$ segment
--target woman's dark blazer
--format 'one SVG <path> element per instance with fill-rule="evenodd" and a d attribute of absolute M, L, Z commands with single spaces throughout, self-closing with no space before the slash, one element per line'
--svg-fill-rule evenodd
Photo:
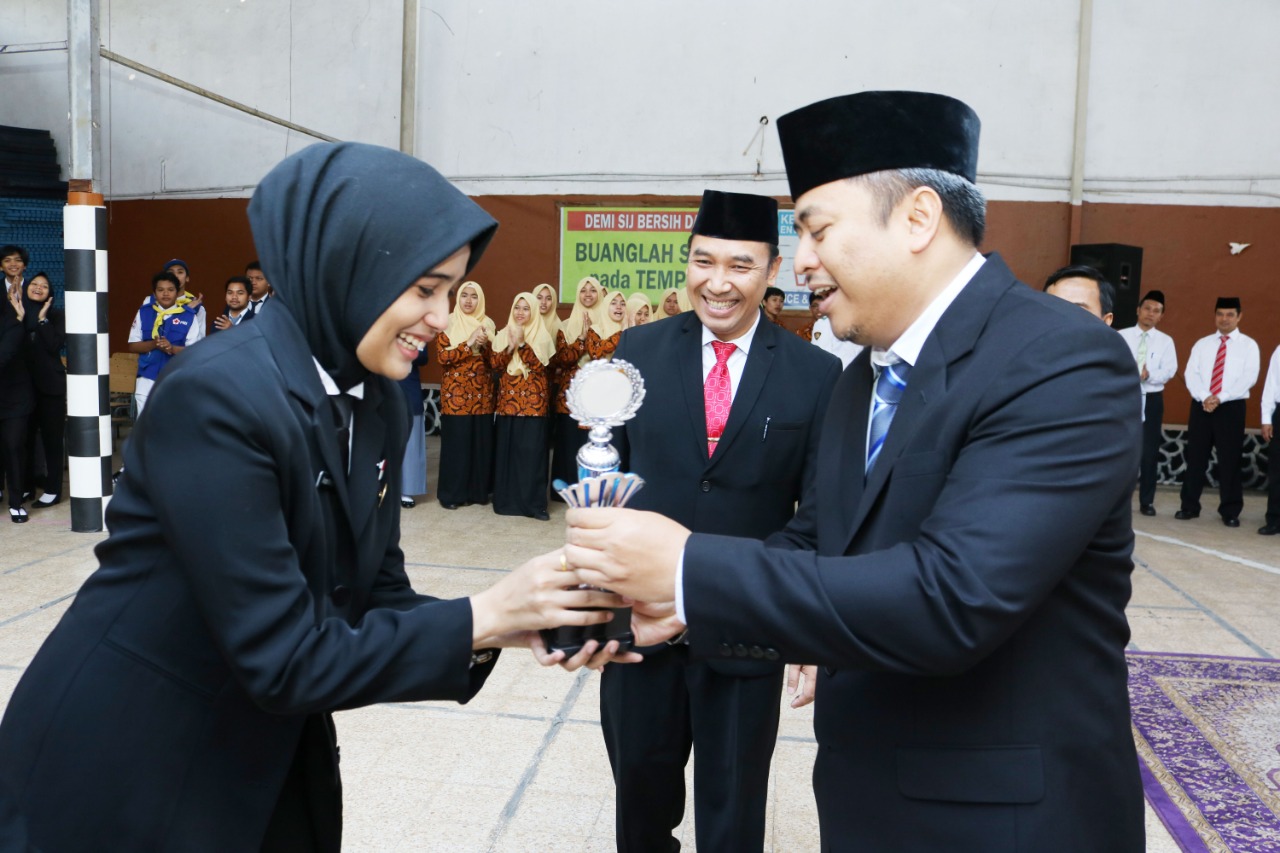
<path fill-rule="evenodd" d="M 27 359 L 35 392 L 45 396 L 66 396 L 66 369 L 61 357 L 61 351 L 66 339 L 64 312 L 56 308 L 50 308 L 46 323 L 38 323 L 34 329 L 27 330 Z M 33 303 L 36 311 L 40 303 Z"/>
<path fill-rule="evenodd" d="M 334 474 L 341 464 L 331 408 L 303 336 L 287 311 L 275 309 L 234 335 L 218 335 L 179 355 L 164 371 L 126 448 L 124 477 L 106 515 L 111 536 L 96 548 L 100 564 L 19 682 L 0 728 L 0 790 L 18 801 L 0 809 L 0 838 L 16 835 L 13 812 L 23 820 L 31 844 L 45 850 L 257 851 L 309 716 L 386 701 L 467 700 L 479 689 L 493 664 L 470 667 L 472 622 L 469 600 L 436 601 L 410 589 L 399 544 L 399 471 L 407 423 L 401 395 L 389 380 L 372 376 L 356 409 L 350 480 Z M 337 793 L 336 748 L 307 739 L 320 766 L 333 768 L 333 790 L 311 808 L 333 809 Z M 338 820 L 332 837 L 323 838 L 323 850 L 337 850 Z"/>
<path fill-rule="evenodd" d="M 25 351 L 25 328 L 10 304 L 6 301 L 0 305 L 0 419 L 29 416 L 34 409 L 34 392 Z"/>

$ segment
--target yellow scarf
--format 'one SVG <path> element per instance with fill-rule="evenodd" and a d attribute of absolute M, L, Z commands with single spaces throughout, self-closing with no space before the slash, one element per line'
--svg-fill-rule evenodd
<path fill-rule="evenodd" d="M 592 320 L 592 329 L 602 340 L 608 338 L 622 330 L 627 321 L 626 308 L 625 309 L 626 296 L 620 291 L 606 294 L 606 298 L 602 299 L 598 306 L 601 310 L 599 312 L 599 318 L 593 313 Z M 617 297 L 622 297 L 624 305 L 622 322 L 612 318 L 611 305 Z"/>
<path fill-rule="evenodd" d="M 463 290 L 470 288 L 477 294 L 477 303 L 473 313 L 469 315 L 462 312 L 460 306 L 460 299 L 456 301 L 455 307 L 451 314 L 445 333 L 451 343 L 447 349 L 452 350 L 466 343 L 477 328 L 483 327 L 492 342 L 495 335 L 495 324 L 485 313 L 486 304 L 483 289 L 477 282 L 467 281 L 459 288 L 458 295 L 460 296 Z"/>
<path fill-rule="evenodd" d="M 161 329 L 166 319 L 171 316 L 182 313 L 186 309 L 184 304 L 176 304 L 169 308 L 160 308 L 158 304 L 154 300 L 152 305 L 156 315 L 151 334 L 151 339 L 157 339 L 161 337 Z"/>
<path fill-rule="evenodd" d="M 507 326 L 495 336 L 493 346 L 495 352 L 505 351 L 510 345 L 509 328 L 515 323 L 514 312 L 517 303 L 523 298 L 529 307 L 530 315 L 529 321 L 523 325 L 524 341 L 532 350 L 540 362 L 545 366 L 550 360 L 555 351 L 555 341 L 547 331 L 541 315 L 537 309 L 537 302 L 531 293 L 524 292 L 517 295 L 513 301 Z M 527 377 L 529 371 L 518 351 L 513 353 L 506 369 L 507 373 L 513 376 Z"/>
<path fill-rule="evenodd" d="M 561 328 L 561 322 L 556 311 L 556 307 L 559 301 L 556 291 L 549 284 L 543 283 L 533 288 L 532 293 L 535 299 L 539 296 L 539 292 L 544 289 L 550 292 L 552 297 L 552 308 L 548 313 L 542 315 L 542 320 L 553 340 L 555 340 L 556 334 Z"/>
<path fill-rule="evenodd" d="M 650 319 L 646 322 L 652 322 L 654 308 L 650 304 L 647 296 L 641 293 L 634 293 L 627 299 L 624 324 L 625 328 L 631 328 L 637 325 L 637 316 L 642 308 L 649 308 Z"/>

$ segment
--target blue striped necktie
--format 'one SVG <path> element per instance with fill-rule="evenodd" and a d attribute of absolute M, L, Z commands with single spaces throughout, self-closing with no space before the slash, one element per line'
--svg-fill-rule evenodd
<path fill-rule="evenodd" d="M 874 389 L 865 473 L 869 474 L 885 442 L 894 414 L 906 388 L 911 366 L 905 362 L 897 362 L 881 368 Z"/>

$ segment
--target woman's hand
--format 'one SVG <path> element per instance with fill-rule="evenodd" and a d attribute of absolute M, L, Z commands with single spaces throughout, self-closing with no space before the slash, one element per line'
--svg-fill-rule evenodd
<path fill-rule="evenodd" d="M 484 327 L 479 327 L 468 337 L 467 345 L 471 348 L 476 348 L 482 346 L 487 340 L 487 336 Z"/>
<path fill-rule="evenodd" d="M 584 314 L 583 319 L 582 328 L 578 339 L 580 342 L 585 340 L 591 327 L 591 318 L 589 314 Z"/>
<path fill-rule="evenodd" d="M 592 589 L 578 589 L 582 582 L 573 569 L 568 567 L 561 549 L 535 558 L 516 569 L 490 588 L 471 597 L 473 621 L 473 648 L 486 648 L 485 642 L 514 633 L 564 626 L 582 626 L 604 623 L 612 618 L 611 611 L 584 608 L 610 608 L 623 606 L 623 600 L 617 595 Z"/>
<path fill-rule="evenodd" d="M 45 300 L 38 314 L 38 321 L 46 321 L 53 303 L 52 293 Z"/>
<path fill-rule="evenodd" d="M 524 330 L 522 326 L 513 323 L 509 326 L 510 350 L 513 352 L 524 343 Z"/>

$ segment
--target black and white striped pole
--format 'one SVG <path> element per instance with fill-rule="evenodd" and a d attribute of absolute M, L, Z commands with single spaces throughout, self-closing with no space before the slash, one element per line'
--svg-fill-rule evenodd
<path fill-rule="evenodd" d="M 104 514 L 111 492 L 110 357 L 108 339 L 107 213 L 102 195 L 97 191 L 100 166 L 98 77 L 100 60 L 98 0 L 68 0 L 68 58 L 70 147 L 68 204 L 64 209 L 65 293 L 66 341 L 68 365 L 67 398 L 67 439 L 72 531 L 91 532 L 104 530 Z"/>
<path fill-rule="evenodd" d="M 111 491 L 112 436 L 109 405 L 110 361 L 108 338 L 107 281 L 107 215 L 101 194 L 71 192 L 64 213 L 65 291 L 66 342 L 68 361 L 67 394 L 67 438 L 72 531 L 88 532 L 104 530 L 104 513 Z"/>

